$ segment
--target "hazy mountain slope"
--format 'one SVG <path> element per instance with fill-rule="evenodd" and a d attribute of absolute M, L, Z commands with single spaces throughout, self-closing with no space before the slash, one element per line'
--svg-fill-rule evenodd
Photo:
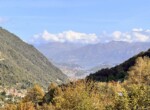
<path fill-rule="evenodd" d="M 57 58 L 59 58 L 62 54 L 62 57 L 64 52 L 65 52 L 74 50 L 79 48 L 83 46 L 82 44 L 78 44 L 66 43 L 52 42 L 50 43 L 35 45 L 35 46 L 38 50 L 42 52 L 48 59 L 53 60 L 56 62 L 57 62 Z"/>
<path fill-rule="evenodd" d="M 120 41 L 114 41 L 106 43 L 101 43 L 90 45 L 83 46 L 76 48 L 75 48 L 69 44 L 69 46 L 65 46 L 65 48 L 68 47 L 70 48 L 64 50 L 64 44 L 59 44 L 58 46 L 55 42 L 55 45 L 51 46 L 42 46 L 38 49 L 42 52 L 50 59 L 52 59 L 54 62 L 61 63 L 76 64 L 82 66 L 80 67 L 89 68 L 87 69 L 92 68 L 99 65 L 115 65 L 120 63 L 126 60 L 141 51 L 145 51 L 146 50 L 150 47 L 150 43 L 143 43 L 141 42 L 131 43 Z M 52 53 L 48 50 L 52 50 L 52 48 L 54 52 Z M 59 46 L 59 50 L 58 48 Z M 63 51 L 60 51 L 61 50 Z M 54 53 L 56 54 L 53 54 Z"/>
<path fill-rule="evenodd" d="M 136 59 L 139 57 L 143 57 L 145 56 L 150 57 L 150 48 L 148 51 L 139 53 L 139 54 L 129 59 L 123 63 L 119 65 L 109 69 L 106 68 L 106 69 L 99 70 L 98 72 L 91 74 L 87 77 L 88 79 L 98 81 L 106 81 L 117 80 L 115 81 L 120 80 L 125 80 L 123 79 L 127 77 L 125 76 L 128 76 L 127 72 L 131 66 L 132 67 L 135 63 Z"/>
<path fill-rule="evenodd" d="M 23 85 L 29 85 L 34 83 L 38 83 L 42 85 L 42 86 L 46 86 L 51 82 L 55 82 L 59 83 L 66 82 L 67 80 L 67 76 L 62 73 L 59 69 L 54 66 L 38 51 L 32 46 L 27 44 L 19 39 L 18 37 L 11 33 L 3 29 L 0 29 L 0 58 L 4 60 L 0 60 L 0 83 L 6 85 L 14 85 L 18 84 Z"/>
<path fill-rule="evenodd" d="M 86 76 L 90 74 L 91 73 L 95 72 L 100 69 L 106 67 L 106 64 L 108 67 L 112 67 L 123 62 L 136 54 L 140 53 L 139 52 L 147 50 L 150 46 L 150 43 L 146 42 L 134 42 L 132 43 L 120 41 L 111 41 L 113 42 L 103 43 L 94 44 L 86 45 L 77 44 L 67 43 L 53 43 L 43 44 L 36 46 L 44 55 L 58 67 L 65 73 L 69 73 L 66 75 L 74 77 L 76 76 L 73 76 L 79 73 L 81 77 L 82 76 Z M 83 74 L 81 76 L 80 71 L 85 71 L 81 73 Z"/>
<path fill-rule="evenodd" d="M 113 65 L 118 64 L 126 60 L 136 54 L 140 52 L 141 51 L 146 50 L 150 47 L 150 43 L 134 43 L 120 42 L 116 42 L 115 41 L 111 42 L 102 44 L 101 43 L 93 45 L 89 45 L 75 50 L 63 53 L 64 54 L 57 58 L 57 61 L 62 62 L 72 62 L 76 64 L 83 66 L 81 67 L 85 67 L 89 68 L 97 66 L 103 64 L 108 64 Z"/>

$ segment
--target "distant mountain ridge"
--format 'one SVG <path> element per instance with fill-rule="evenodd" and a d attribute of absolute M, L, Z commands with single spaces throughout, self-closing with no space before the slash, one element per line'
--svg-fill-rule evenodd
<path fill-rule="evenodd" d="M 102 43 L 86 45 L 80 45 L 79 47 L 79 44 L 68 44 L 62 43 L 58 45 L 56 44 L 58 43 L 50 43 L 46 45 L 43 46 L 42 44 L 37 47 L 41 52 L 47 56 L 47 58 L 52 59 L 54 62 L 59 63 L 74 64 L 79 65 L 84 68 L 89 69 L 101 65 L 115 65 L 121 63 L 129 58 L 142 51 L 143 51 L 147 50 L 150 46 L 150 43 L 148 42 L 135 42 L 131 43 L 122 41 L 113 41 L 106 43 Z M 51 53 L 51 51 L 52 50 L 55 52 Z M 53 54 L 54 53 L 56 54 Z"/>
<path fill-rule="evenodd" d="M 15 85 L 17 84 L 21 86 L 29 86 L 35 83 L 37 83 L 43 86 L 47 86 L 50 82 L 63 83 L 67 81 L 68 80 L 67 76 L 62 73 L 61 71 L 48 61 L 46 57 L 45 57 L 36 49 L 31 45 L 28 45 L 28 44 L 24 42 L 15 35 L 1 28 L 0 29 L 0 59 L 4 59 L 2 60 L 0 60 L 0 84 L 3 85 Z"/>
<path fill-rule="evenodd" d="M 71 51 L 77 49 L 83 46 L 82 44 L 78 44 L 66 43 L 52 42 L 50 43 L 35 45 L 35 46 L 38 50 L 42 52 L 48 59 L 54 60 L 54 62 L 57 62 L 57 58 L 59 58 L 59 56 L 63 55 L 64 51 L 65 52 Z"/>
<path fill-rule="evenodd" d="M 140 53 L 130 58 L 124 62 L 116 66 L 115 67 L 102 69 L 96 72 L 91 74 L 88 76 L 87 75 L 87 79 L 96 81 L 100 81 L 104 82 L 103 81 L 105 82 L 114 80 L 116 81 L 120 81 L 118 80 L 122 81 L 128 76 L 128 72 L 131 67 L 134 66 L 135 63 L 137 58 L 142 57 L 150 57 L 150 49 L 148 49 L 148 50 L 144 52 L 140 52 Z"/>

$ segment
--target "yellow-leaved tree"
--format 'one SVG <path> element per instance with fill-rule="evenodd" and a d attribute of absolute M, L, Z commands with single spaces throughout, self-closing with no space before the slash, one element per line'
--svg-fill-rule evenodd
<path fill-rule="evenodd" d="M 137 59 L 134 66 L 131 67 L 128 72 L 129 75 L 128 76 L 127 83 L 130 84 L 128 83 L 133 84 L 143 84 L 150 85 L 150 58 L 148 57 L 141 57 L 137 58 Z"/>
<path fill-rule="evenodd" d="M 26 96 L 24 97 L 23 102 L 30 102 L 30 101 L 34 103 L 34 104 L 38 104 L 42 102 L 43 102 L 44 92 L 42 88 L 38 85 L 34 85 L 34 87 L 29 90 L 28 91 Z"/>

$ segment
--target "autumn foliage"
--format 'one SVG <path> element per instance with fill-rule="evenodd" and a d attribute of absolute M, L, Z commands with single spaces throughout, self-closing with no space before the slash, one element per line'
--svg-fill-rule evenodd
<path fill-rule="evenodd" d="M 20 103 L 11 105 L 7 105 L 4 109 L 5 110 L 149 110 L 150 108 L 150 58 L 146 57 L 141 57 L 136 60 L 136 61 L 134 65 L 126 72 L 128 72 L 128 76 L 126 76 L 124 82 L 117 81 L 105 82 L 97 82 L 84 80 L 80 80 L 68 83 L 69 84 L 63 85 L 59 85 L 59 86 L 53 83 L 52 82 L 48 88 L 48 92 L 44 93 L 40 86 L 36 85 L 31 89 L 28 92 L 26 96 Z"/>

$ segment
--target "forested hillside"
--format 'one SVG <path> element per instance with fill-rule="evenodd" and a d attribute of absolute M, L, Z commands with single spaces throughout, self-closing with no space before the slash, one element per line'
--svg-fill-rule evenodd
<path fill-rule="evenodd" d="M 108 68 L 107 72 L 109 70 L 109 74 L 105 76 L 103 75 L 99 75 L 99 78 L 95 80 L 95 76 L 91 78 L 91 75 L 88 80 L 85 79 L 72 82 L 71 82 L 67 84 L 59 85 L 52 83 L 48 86 L 48 92 L 44 93 L 41 87 L 37 85 L 36 84 L 33 88 L 29 89 L 26 95 L 19 103 L 15 104 L 9 104 L 4 107 L 3 110 L 149 110 L 150 108 L 150 58 L 149 56 L 150 50 L 146 51 L 139 54 L 120 65 L 116 67 L 112 68 L 112 70 L 120 66 L 125 73 L 123 77 L 114 77 L 117 75 L 112 74 Z M 100 77 L 108 76 L 110 74 L 115 76 L 111 79 L 109 79 L 104 82 L 106 80 L 101 80 L 101 78 Z M 121 71 L 117 70 L 117 74 L 121 73 L 119 72 Z"/>
<path fill-rule="evenodd" d="M 65 82 L 68 80 L 66 75 L 64 75 L 61 71 L 48 61 L 46 57 L 45 57 L 36 49 L 33 46 L 26 43 L 21 40 L 15 35 L 1 28 L 0 29 L 0 85 L 5 86 L 13 86 L 24 87 L 28 87 L 36 83 L 40 84 L 41 86 L 45 87 L 51 82 L 55 82 L 60 84 Z"/>
<path fill-rule="evenodd" d="M 123 63 L 114 67 L 109 69 L 107 68 L 100 70 L 93 74 L 91 74 L 86 78 L 96 81 L 102 81 L 106 82 L 114 80 L 117 81 L 122 81 L 128 76 L 128 72 L 129 68 L 131 68 L 135 63 L 137 58 L 139 57 L 143 57 L 145 56 L 150 57 L 150 48 L 148 51 L 139 53 L 140 54 L 136 55 Z"/>

